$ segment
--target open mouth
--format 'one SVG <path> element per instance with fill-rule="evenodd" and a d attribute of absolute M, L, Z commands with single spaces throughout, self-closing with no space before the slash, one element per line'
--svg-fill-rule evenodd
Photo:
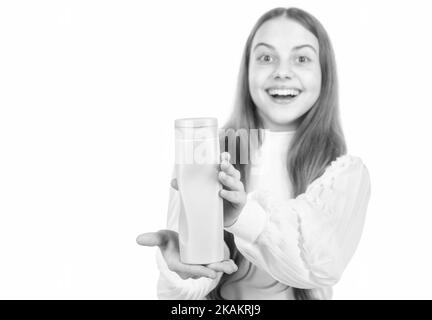
<path fill-rule="evenodd" d="M 301 90 L 297 89 L 285 88 L 272 88 L 265 90 L 270 97 L 274 102 L 282 104 L 287 103 L 289 103 L 296 99 L 301 93 Z"/>

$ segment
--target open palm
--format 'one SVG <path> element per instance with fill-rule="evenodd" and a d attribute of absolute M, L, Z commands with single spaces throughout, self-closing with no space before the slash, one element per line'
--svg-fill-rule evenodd
<path fill-rule="evenodd" d="M 233 260 L 229 259 L 229 250 L 225 243 L 224 257 L 224 261 L 204 265 L 186 264 L 181 262 L 180 257 L 178 234 L 176 231 L 170 230 L 160 230 L 157 232 L 151 232 L 142 234 L 137 237 L 137 243 L 143 246 L 158 246 L 160 249 L 169 269 L 170 270 L 177 273 L 182 279 L 207 277 L 212 279 L 216 278 L 216 272 L 222 272 L 230 274 L 238 270 Z"/>

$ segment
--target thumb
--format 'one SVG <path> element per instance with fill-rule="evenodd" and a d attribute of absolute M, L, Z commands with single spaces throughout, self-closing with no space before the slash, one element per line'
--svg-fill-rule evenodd
<path fill-rule="evenodd" d="M 136 241 L 139 245 L 152 247 L 155 246 L 162 246 L 166 242 L 162 233 L 156 232 L 150 232 L 139 235 L 136 239 Z"/>
<path fill-rule="evenodd" d="M 179 190 L 178 189 L 177 179 L 175 178 L 171 180 L 171 187 L 175 189 L 175 190 Z"/>

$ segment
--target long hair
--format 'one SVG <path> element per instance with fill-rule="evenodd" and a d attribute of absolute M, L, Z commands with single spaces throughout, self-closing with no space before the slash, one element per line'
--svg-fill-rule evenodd
<path fill-rule="evenodd" d="M 282 17 L 295 21 L 311 32 L 318 39 L 319 47 L 319 59 L 322 75 L 322 79 L 320 95 L 314 104 L 301 118 L 298 126 L 291 142 L 287 157 L 287 167 L 293 188 L 293 196 L 296 197 L 305 192 L 308 185 L 324 173 L 327 166 L 338 157 L 346 153 L 346 145 L 339 118 L 338 89 L 336 66 L 333 49 L 328 35 L 319 21 L 312 15 L 298 8 L 275 8 L 262 15 L 253 28 L 247 40 L 242 57 L 234 109 L 223 129 L 244 129 L 248 130 L 262 128 L 262 124 L 257 112 L 257 108 L 252 99 L 249 88 L 249 72 L 248 67 L 252 42 L 257 31 L 262 24 L 271 19 Z M 233 235 L 224 230 L 224 238 L 230 250 L 230 257 L 239 265 L 243 257 L 235 245 Z M 221 288 L 231 275 L 224 274 L 216 288 L 208 294 L 208 299 L 223 299 L 220 293 Z M 293 288 L 295 299 L 300 300 L 314 299 L 311 290 L 297 288 Z M 242 174 L 242 181 L 245 186 L 250 167 L 250 160 L 245 165 L 236 161 L 234 165 Z M 263 142 L 260 137 L 259 145 Z"/>

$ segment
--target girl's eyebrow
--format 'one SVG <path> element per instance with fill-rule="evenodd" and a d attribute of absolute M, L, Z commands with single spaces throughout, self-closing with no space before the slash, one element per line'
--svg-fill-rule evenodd
<path fill-rule="evenodd" d="M 312 49 L 316 54 L 317 52 L 317 51 L 312 45 L 308 44 L 303 44 L 305 45 L 300 45 L 293 48 L 293 50 L 299 50 L 306 47 Z"/>
<path fill-rule="evenodd" d="M 255 45 L 253 50 L 254 50 L 259 46 L 265 46 L 271 49 L 276 50 L 274 49 L 276 48 L 271 45 L 263 42 L 259 42 L 261 43 L 258 43 Z"/>
<path fill-rule="evenodd" d="M 308 44 L 302 44 L 304 45 L 300 45 L 293 47 L 292 51 L 293 50 L 299 50 L 303 48 L 307 47 L 311 49 L 316 53 L 317 53 L 317 51 L 312 45 Z M 269 44 L 262 42 L 256 44 L 253 50 L 254 50 L 259 46 L 265 46 L 273 50 L 275 50 L 275 47 Z"/>

